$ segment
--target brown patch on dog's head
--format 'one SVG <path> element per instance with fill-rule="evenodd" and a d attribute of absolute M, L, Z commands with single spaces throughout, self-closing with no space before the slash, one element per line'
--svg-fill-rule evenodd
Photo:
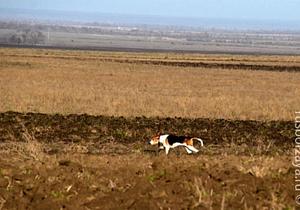
<path fill-rule="evenodd" d="M 160 135 L 158 134 L 154 136 L 153 136 L 150 141 L 149 144 L 154 145 L 158 144 L 159 143 Z"/>

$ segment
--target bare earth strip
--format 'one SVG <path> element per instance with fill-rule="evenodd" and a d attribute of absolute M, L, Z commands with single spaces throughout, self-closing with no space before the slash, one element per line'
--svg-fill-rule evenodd
<path fill-rule="evenodd" d="M 282 156 L 278 157 L 222 155 L 218 159 L 212 156 L 203 155 L 199 156 L 176 155 L 172 154 L 167 157 L 162 154 L 155 156 L 147 154 L 111 155 L 100 155 L 78 154 L 73 152 L 46 156 L 39 161 L 25 159 L 17 154 L 12 155 L 4 155 L 1 149 L 0 203 L 7 209 L 265 209 L 294 209 L 293 188 L 293 176 L 291 167 L 287 164 L 290 156 Z"/>

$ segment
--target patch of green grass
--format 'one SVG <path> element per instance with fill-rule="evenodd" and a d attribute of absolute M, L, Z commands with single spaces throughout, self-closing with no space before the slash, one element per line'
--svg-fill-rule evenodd
<path fill-rule="evenodd" d="M 121 129 L 116 129 L 113 135 L 117 138 L 120 139 L 124 139 L 128 137 L 128 134 L 125 130 Z"/>
<path fill-rule="evenodd" d="M 163 171 L 160 171 L 156 173 L 152 174 L 147 177 L 150 182 L 153 182 L 157 180 L 166 176 L 166 170 L 161 170 Z"/>
<path fill-rule="evenodd" d="M 26 168 L 23 172 L 23 174 L 27 175 L 31 175 L 32 174 L 32 170 L 27 168 L 27 170 Z"/>
<path fill-rule="evenodd" d="M 287 207 L 283 208 L 283 210 L 294 210 L 294 208 L 290 207 Z"/>
<path fill-rule="evenodd" d="M 57 199 L 63 199 L 65 197 L 63 193 L 60 191 L 51 191 L 51 193 L 50 193 L 52 197 L 53 197 Z"/>

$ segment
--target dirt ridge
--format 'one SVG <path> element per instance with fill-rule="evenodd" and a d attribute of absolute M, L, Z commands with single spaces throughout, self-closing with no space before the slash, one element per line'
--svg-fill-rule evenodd
<path fill-rule="evenodd" d="M 110 61 L 124 63 L 145 64 L 159 65 L 168 66 L 189 67 L 199 67 L 211 69 L 224 69 L 243 70 L 264 71 L 273 71 L 284 72 L 282 71 L 291 72 L 300 72 L 300 67 L 298 66 L 279 66 L 273 65 L 275 66 L 265 65 L 246 64 L 242 63 L 237 64 L 225 63 L 213 63 L 197 62 L 175 61 L 152 60 L 122 60 L 114 59 Z"/>

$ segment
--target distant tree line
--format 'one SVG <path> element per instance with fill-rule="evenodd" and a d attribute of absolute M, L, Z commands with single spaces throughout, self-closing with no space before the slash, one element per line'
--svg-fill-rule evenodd
<path fill-rule="evenodd" d="M 45 35 L 42 32 L 30 29 L 26 29 L 24 30 L 18 31 L 10 36 L 8 39 L 8 43 L 13 44 L 26 44 L 33 45 L 40 44 L 44 44 L 46 39 Z"/>
<path fill-rule="evenodd" d="M 264 45 L 273 45 L 278 42 L 282 46 L 299 46 L 300 40 L 300 33 L 295 31 L 294 32 L 276 31 L 251 31 L 241 30 L 243 31 L 234 30 L 218 29 L 184 28 L 172 26 L 159 26 L 137 25 L 139 26 L 95 23 L 58 23 L 52 22 L 46 23 L 26 21 L 0 21 L 0 43 L 21 44 L 33 45 L 46 43 L 46 38 L 44 34 L 51 32 L 51 33 L 60 32 L 61 33 L 88 34 L 115 35 L 136 36 L 137 40 L 142 40 L 142 37 L 148 37 L 165 40 L 164 38 L 170 38 L 177 39 L 181 42 L 188 42 L 188 44 L 193 44 L 199 42 L 206 43 L 233 45 L 253 45 L 257 44 Z M 171 43 L 175 43 L 173 40 Z"/>

